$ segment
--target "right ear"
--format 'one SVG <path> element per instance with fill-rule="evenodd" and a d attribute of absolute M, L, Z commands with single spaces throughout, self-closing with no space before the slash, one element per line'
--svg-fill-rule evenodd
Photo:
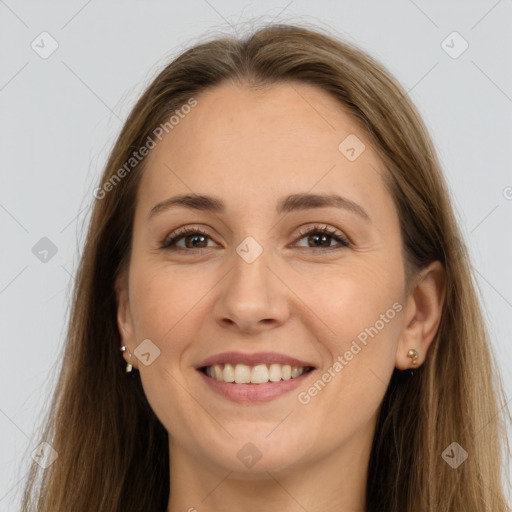
<path fill-rule="evenodd" d="M 134 361 L 133 353 L 136 346 L 135 342 L 133 321 L 131 313 L 129 299 L 128 280 L 126 274 L 124 273 L 119 275 L 115 282 L 115 288 L 117 308 L 117 323 L 122 345 L 126 346 L 128 350 L 123 353 L 123 357 L 127 363 L 130 362 L 136 370 L 136 361 Z M 131 358 L 129 358 L 129 353 L 133 354 Z"/>

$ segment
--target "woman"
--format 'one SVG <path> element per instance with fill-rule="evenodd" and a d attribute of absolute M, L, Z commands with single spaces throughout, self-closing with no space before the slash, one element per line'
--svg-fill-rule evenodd
<path fill-rule="evenodd" d="M 505 434 L 498 412 L 505 402 L 470 273 L 470 267 L 435 151 L 421 119 L 402 88 L 381 65 L 360 50 L 318 31 L 276 24 L 257 31 L 247 39 L 221 38 L 188 49 L 157 76 L 133 109 L 115 145 L 99 185 L 77 280 L 62 372 L 43 437 L 59 455 L 44 471 L 38 491 L 39 467 L 34 463 L 23 510 L 56 511 L 306 510 L 367 511 L 506 511 L 500 458 Z"/>

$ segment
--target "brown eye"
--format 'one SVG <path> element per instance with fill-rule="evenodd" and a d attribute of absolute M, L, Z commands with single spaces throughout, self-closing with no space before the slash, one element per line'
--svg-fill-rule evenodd
<path fill-rule="evenodd" d="M 350 245 L 349 241 L 340 233 L 335 229 L 325 226 L 315 226 L 301 233 L 300 234 L 300 239 L 307 237 L 307 243 L 313 245 L 308 245 L 304 248 L 313 249 L 317 248 L 324 249 L 335 249 L 343 247 L 349 247 Z M 337 241 L 339 245 L 338 247 L 330 245 L 332 240 Z"/>
<path fill-rule="evenodd" d="M 202 249 L 207 248 L 207 239 L 211 237 L 207 233 L 196 228 L 185 228 L 168 236 L 160 247 L 163 249 L 177 248 L 181 250 L 185 249 Z M 177 246 L 177 242 L 182 239 L 185 239 L 185 247 Z"/>

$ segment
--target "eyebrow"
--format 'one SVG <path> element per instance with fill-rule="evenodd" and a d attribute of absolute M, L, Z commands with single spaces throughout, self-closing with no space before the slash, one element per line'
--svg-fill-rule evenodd
<path fill-rule="evenodd" d="M 302 193 L 290 195 L 281 199 L 278 204 L 276 210 L 278 214 L 287 213 L 294 211 L 304 210 L 318 208 L 333 207 L 347 210 L 359 216 L 365 220 L 371 222 L 370 216 L 364 208 L 358 204 L 344 197 L 334 194 L 319 194 Z M 216 213 L 224 213 L 226 209 L 225 203 L 221 199 L 207 195 L 193 194 L 186 194 L 167 199 L 155 205 L 151 210 L 148 217 L 148 221 L 157 214 L 175 207 L 185 207 L 185 208 Z"/>

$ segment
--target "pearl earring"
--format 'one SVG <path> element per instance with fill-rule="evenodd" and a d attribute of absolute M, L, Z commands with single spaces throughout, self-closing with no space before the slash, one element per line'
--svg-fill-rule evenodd
<path fill-rule="evenodd" d="M 126 366 L 126 371 L 127 373 L 132 371 L 133 367 L 131 363 L 129 361 Z M 121 352 L 125 352 L 127 349 L 127 348 L 124 344 L 120 349 Z M 129 358 L 131 361 L 131 354 L 129 351 Z"/>
<path fill-rule="evenodd" d="M 416 365 L 418 361 L 417 360 L 419 356 L 418 352 L 416 350 L 412 349 L 410 349 L 407 354 L 407 358 L 408 357 L 412 360 L 412 364 L 415 365 Z"/>

